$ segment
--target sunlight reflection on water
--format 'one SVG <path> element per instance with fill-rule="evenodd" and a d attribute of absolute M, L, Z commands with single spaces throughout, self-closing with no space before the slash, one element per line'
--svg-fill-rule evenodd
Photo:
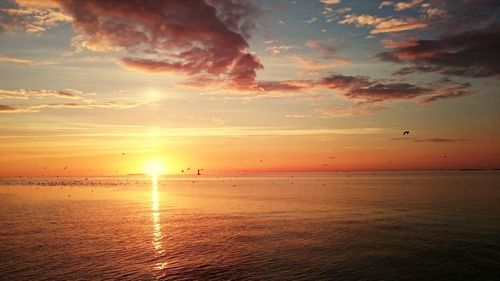
<path fill-rule="evenodd" d="M 162 246 L 161 242 L 163 237 L 161 229 L 161 221 L 159 208 L 159 204 L 158 181 L 158 176 L 152 176 L 152 204 L 151 213 L 152 219 L 153 233 L 152 244 L 156 252 L 156 257 L 161 257 L 165 252 Z M 159 271 L 163 270 L 167 266 L 168 262 L 159 262 L 154 265 L 154 270 Z"/>

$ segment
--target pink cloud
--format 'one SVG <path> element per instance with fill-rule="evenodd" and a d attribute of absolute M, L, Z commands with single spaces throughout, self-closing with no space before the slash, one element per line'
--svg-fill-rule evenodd
<path fill-rule="evenodd" d="M 209 75 L 216 80 L 230 79 L 232 84 L 241 87 L 255 87 L 256 70 L 263 67 L 256 56 L 248 51 L 248 38 L 251 30 L 254 26 L 254 19 L 258 14 L 258 9 L 248 2 L 222 1 L 218 0 L 206 1 L 199 0 L 145 1 L 131 1 L 125 2 L 116 0 L 106 1 L 91 0 L 87 1 L 65 0 L 57 0 L 64 13 L 72 16 L 77 35 L 74 41 L 76 46 L 97 51 L 118 50 L 124 51 L 127 55 L 119 60 L 119 64 L 132 69 L 150 72 L 178 72 L 191 76 Z"/>

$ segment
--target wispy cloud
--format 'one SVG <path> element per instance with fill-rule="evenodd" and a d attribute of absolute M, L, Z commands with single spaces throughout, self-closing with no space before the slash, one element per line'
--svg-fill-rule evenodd
<path fill-rule="evenodd" d="M 103 102 L 88 101 L 84 101 L 80 103 L 54 103 L 32 104 L 24 104 L 8 105 L 0 104 L 0 113 L 10 113 L 33 112 L 38 112 L 43 109 L 98 109 L 124 109 L 133 108 L 143 104 L 144 103 L 137 103 Z"/>
<path fill-rule="evenodd" d="M 145 102 L 139 101 L 130 102 L 118 101 L 98 101 L 87 97 L 93 95 L 93 93 L 84 93 L 81 91 L 74 89 L 51 90 L 49 89 L 37 89 L 33 90 L 25 89 L 0 89 L 0 100 L 6 100 L 6 102 L 0 105 L 0 112 L 5 113 L 38 112 L 44 109 L 91 109 L 95 108 L 110 109 L 123 109 L 135 107 L 145 104 Z M 69 99 L 76 100 L 72 102 L 63 102 L 60 100 L 67 100 Z M 23 100 L 23 103 L 19 103 L 19 100 Z"/>
<path fill-rule="evenodd" d="M 29 99 L 52 98 L 79 99 L 83 98 L 85 94 L 79 90 L 71 89 L 54 90 L 46 89 L 0 89 L 0 99 Z"/>
<path fill-rule="evenodd" d="M 318 61 L 314 59 L 308 58 L 302 56 L 296 55 L 294 55 L 290 57 L 303 68 L 309 70 L 318 70 L 336 67 L 336 66 L 348 64 L 348 62 L 340 60 L 336 60 L 332 63 L 323 63 Z"/>
<path fill-rule="evenodd" d="M 441 143 L 448 143 L 463 142 L 467 140 L 463 139 L 459 139 L 439 138 L 420 138 L 410 137 L 404 138 L 406 137 L 402 137 L 400 138 L 393 138 L 390 140 L 397 141 L 403 141 L 420 142 Z"/>
<path fill-rule="evenodd" d="M 332 106 L 320 107 L 315 110 L 323 116 L 328 117 L 338 117 L 370 115 L 376 112 L 387 110 L 388 108 L 382 105 L 359 104 L 355 104 L 348 106 Z"/>
<path fill-rule="evenodd" d="M 299 49 L 299 47 L 298 46 L 290 45 L 279 45 L 278 44 L 274 45 L 268 46 L 264 49 L 275 55 L 294 49 Z M 276 43 L 278 43 L 273 41 L 274 42 L 268 44 Z"/>
<path fill-rule="evenodd" d="M 57 62 L 51 61 L 36 61 L 28 59 L 21 58 L 12 56 L 2 55 L 0 53 L 0 63 L 11 63 L 15 64 L 32 65 L 46 65 L 57 64 Z"/>
<path fill-rule="evenodd" d="M 372 27 L 370 34 L 388 33 L 399 32 L 418 29 L 423 29 L 428 26 L 426 22 L 419 18 L 410 17 L 406 18 L 386 18 L 380 17 L 364 14 L 360 15 L 352 14 L 347 14 L 342 21 L 337 22 L 343 24 L 353 24 L 359 27 L 368 26 Z"/>

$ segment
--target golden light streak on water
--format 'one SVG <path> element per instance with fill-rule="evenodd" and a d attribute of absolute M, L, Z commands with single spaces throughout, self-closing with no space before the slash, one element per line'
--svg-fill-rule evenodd
<path fill-rule="evenodd" d="M 160 197 L 158 191 L 158 176 L 153 174 L 152 179 L 152 206 L 151 211 L 153 231 L 152 240 L 152 245 L 156 252 L 156 257 L 161 257 L 165 251 L 162 246 L 161 242 L 163 237 L 161 227 L 161 219 L 159 209 L 160 205 L 159 200 L 160 202 Z M 154 269 L 158 271 L 162 270 L 167 266 L 167 262 L 159 262 L 154 265 Z"/>

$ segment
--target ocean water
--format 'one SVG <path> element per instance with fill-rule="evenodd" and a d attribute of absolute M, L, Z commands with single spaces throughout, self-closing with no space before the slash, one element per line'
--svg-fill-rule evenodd
<path fill-rule="evenodd" d="M 500 280 L 500 172 L 486 172 L 376 173 L 214 176 L 172 177 L 157 179 L 129 177 L 119 178 L 0 178 L 0 280 Z"/>

